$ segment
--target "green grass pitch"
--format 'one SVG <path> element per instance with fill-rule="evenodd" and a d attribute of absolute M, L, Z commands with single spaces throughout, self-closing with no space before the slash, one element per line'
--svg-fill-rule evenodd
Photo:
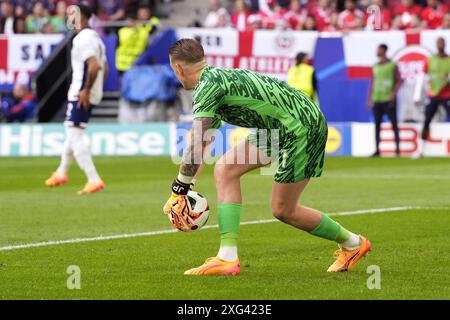
<path fill-rule="evenodd" d="M 333 261 L 334 243 L 313 237 L 279 222 L 242 226 L 240 239 L 241 275 L 234 277 L 188 277 L 183 275 L 184 270 L 201 264 L 205 258 L 215 255 L 218 247 L 218 229 L 201 230 L 187 234 L 179 233 L 11 250 L 0 249 L 0 299 L 450 299 L 450 293 L 450 163 L 448 159 L 376 159 L 328 158 L 323 178 L 312 180 L 301 202 L 327 212 L 333 212 L 409 206 L 418 207 L 410 210 L 334 217 L 347 228 L 367 235 L 373 243 L 373 251 L 350 273 L 331 274 L 324 272 Z M 106 183 L 106 190 L 92 196 L 78 197 L 75 192 L 84 185 L 84 178 L 75 164 L 72 168 L 68 185 L 48 190 L 42 182 L 57 164 L 58 158 L 0 159 L 0 247 L 57 240 L 137 233 L 171 229 L 169 222 L 161 209 L 169 194 L 171 182 L 178 169 L 168 158 L 95 158 L 96 164 Z M 255 172 L 243 178 L 244 207 L 242 221 L 272 218 L 269 205 L 272 178 Z M 212 209 L 209 224 L 216 224 L 216 200 L 211 167 L 207 167 L 199 179 L 196 190 L 208 197 Z M 67 268 L 71 265 L 79 266 L 81 271 L 81 290 L 67 290 Z M 381 273 L 381 289 L 368 290 L 367 284 L 367 268 L 372 265 L 379 266 Z"/>

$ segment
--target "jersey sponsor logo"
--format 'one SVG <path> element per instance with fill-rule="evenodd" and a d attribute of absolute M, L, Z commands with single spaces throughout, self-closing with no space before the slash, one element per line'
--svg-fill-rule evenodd
<path fill-rule="evenodd" d="M 287 171 L 286 167 L 289 154 L 288 154 L 287 150 L 283 149 L 279 151 L 280 157 L 280 158 L 278 167 L 276 171 L 276 174 L 279 175 L 285 174 Z"/>
<path fill-rule="evenodd" d="M 276 173 L 277 175 L 281 175 L 284 174 L 288 171 L 286 169 L 282 170 L 281 171 L 278 167 Z"/>
<path fill-rule="evenodd" d="M 193 112 L 196 112 L 201 106 L 201 104 L 197 103 L 198 104 L 194 104 L 193 107 Z"/>

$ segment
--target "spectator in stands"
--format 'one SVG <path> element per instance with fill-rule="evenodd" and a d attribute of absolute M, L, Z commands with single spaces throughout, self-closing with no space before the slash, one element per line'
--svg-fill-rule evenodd
<path fill-rule="evenodd" d="M 424 25 L 422 21 L 420 16 L 415 14 L 411 16 L 411 21 L 410 25 L 406 28 L 403 30 L 408 31 L 412 31 L 417 32 L 421 31 L 424 27 Z"/>
<path fill-rule="evenodd" d="M 50 19 L 51 31 L 55 33 L 62 33 L 66 31 L 67 31 L 66 20 L 65 21 L 66 11 L 67 7 L 66 2 L 61 0 L 56 3 L 56 9 L 55 15 L 53 15 Z"/>
<path fill-rule="evenodd" d="M 447 13 L 443 16 L 442 25 L 440 29 L 444 29 L 446 30 L 450 29 L 450 12 Z"/>
<path fill-rule="evenodd" d="M 261 16 L 263 28 L 266 29 L 284 28 L 287 24 L 284 17 L 288 9 L 279 6 L 276 0 L 267 0 L 264 7 L 260 7 L 260 11 L 257 13 Z"/>
<path fill-rule="evenodd" d="M 225 27 L 229 18 L 229 17 L 228 13 L 226 9 L 222 7 L 221 2 L 220 0 L 209 0 L 209 4 L 210 10 L 207 15 L 205 20 L 203 26 L 207 28 L 214 28 Z"/>
<path fill-rule="evenodd" d="M 324 32 L 334 32 L 339 31 L 339 13 L 337 12 L 332 12 L 329 19 L 330 19 L 329 24 L 324 27 L 321 31 Z"/>
<path fill-rule="evenodd" d="M 249 11 L 254 12 L 258 12 L 259 10 L 259 1 L 261 0 L 247 0 L 247 5 L 249 9 Z M 230 2 L 229 0 L 228 2 Z"/>
<path fill-rule="evenodd" d="M 366 30 L 389 30 L 392 22 L 392 17 L 391 10 L 387 9 L 385 5 L 385 0 L 372 0 L 370 4 L 380 8 L 380 20 L 377 20 L 375 14 L 367 15 L 366 18 Z"/>
<path fill-rule="evenodd" d="M 396 16 L 392 19 L 391 28 L 389 29 L 394 30 L 401 30 L 402 28 L 402 21 L 401 16 Z"/>
<path fill-rule="evenodd" d="M 44 6 L 46 13 L 49 16 L 51 16 L 56 13 L 56 3 L 59 1 L 55 0 L 39 0 Z"/>
<path fill-rule="evenodd" d="M 24 122 L 28 120 L 33 118 L 34 115 L 35 103 L 32 95 L 24 84 L 16 83 L 13 89 L 12 95 L 8 96 L 2 97 L 1 104 L 1 112 L 8 122 Z"/>
<path fill-rule="evenodd" d="M 248 30 L 250 31 L 254 31 L 258 29 L 262 29 L 263 28 L 261 16 L 258 14 L 251 14 L 248 19 Z"/>
<path fill-rule="evenodd" d="M 251 9 L 256 12 L 270 12 L 271 10 L 270 8 L 271 4 L 269 4 L 269 1 L 271 0 L 257 0 L 258 4 L 256 7 L 252 7 Z"/>
<path fill-rule="evenodd" d="M 288 10 L 291 2 L 290 0 L 277 0 L 277 2 L 279 6 Z M 303 4 L 306 4 L 307 1 L 306 0 L 302 0 Z"/>
<path fill-rule="evenodd" d="M 122 0 L 99 0 L 101 1 L 97 1 L 98 9 L 98 14 L 101 18 L 106 20 L 115 21 L 121 20 L 126 17 L 125 16 L 125 10 L 124 1 Z"/>
<path fill-rule="evenodd" d="M 302 30 L 309 31 L 317 31 L 317 28 L 315 19 L 312 15 L 308 15 L 306 18 L 305 22 L 303 25 L 303 26 Z"/>
<path fill-rule="evenodd" d="M 231 18 L 231 24 L 232 26 L 240 31 L 244 31 L 248 29 L 249 24 L 248 19 L 251 13 L 250 12 L 248 8 L 247 4 L 245 0 L 237 0 L 235 3 L 235 11 L 232 13 Z"/>
<path fill-rule="evenodd" d="M 25 27 L 24 20 L 20 18 L 15 16 L 14 12 L 14 8 L 11 2 L 7 1 L 2 1 L 0 9 L 0 34 L 7 34 L 22 33 L 25 31 Z"/>
<path fill-rule="evenodd" d="M 331 23 L 331 18 L 333 13 L 334 13 L 332 8 L 331 5 L 330 0 L 319 0 L 317 6 L 312 7 L 311 13 L 314 17 L 316 21 L 317 29 L 320 31 L 324 31 Z"/>
<path fill-rule="evenodd" d="M 448 12 L 448 7 L 444 4 L 441 3 L 437 0 L 427 0 L 427 7 L 422 11 L 421 16 L 424 22 L 427 29 L 435 29 L 439 28 L 442 24 L 442 20 L 444 15 Z"/>
<path fill-rule="evenodd" d="M 345 31 L 356 30 L 360 29 L 363 27 L 365 15 L 361 10 L 357 8 L 356 0 L 345 0 L 345 10 L 340 13 L 338 19 L 338 24 L 340 28 Z"/>
<path fill-rule="evenodd" d="M 306 19 L 308 14 L 306 9 L 302 8 L 302 6 L 300 0 L 291 0 L 289 8 L 289 10 L 285 15 L 284 17 L 289 25 L 290 28 L 294 30 L 301 30 Z"/>
<path fill-rule="evenodd" d="M 20 5 L 21 4 L 16 4 L 15 8 L 14 9 L 14 14 L 17 18 L 22 20 L 23 22 L 23 28 L 24 28 L 23 32 L 25 32 L 25 22 L 27 15 L 24 6 Z"/>
<path fill-rule="evenodd" d="M 49 19 L 47 15 L 46 14 L 45 9 L 42 3 L 40 2 L 36 2 L 33 7 L 33 13 L 28 16 L 26 20 L 26 32 L 29 33 L 40 33 L 44 31 L 45 26 L 49 23 Z"/>
<path fill-rule="evenodd" d="M 17 11 L 17 8 L 21 8 L 18 10 L 21 10 L 21 15 L 19 16 L 26 18 L 26 16 L 32 12 L 32 8 L 34 3 L 33 1 L 25 0 L 14 0 L 12 1 Z M 17 17 L 17 13 L 16 11 L 16 15 Z"/>
<path fill-rule="evenodd" d="M 406 29 L 411 27 L 411 23 L 413 22 L 413 15 L 417 15 L 420 16 L 421 12 L 421 10 L 419 6 L 415 4 L 414 5 L 414 0 L 401 0 L 401 3 L 395 7 L 394 11 L 394 15 L 396 18 L 396 26 L 400 29 Z"/>
<path fill-rule="evenodd" d="M 152 17 L 152 13 L 150 8 L 146 6 L 139 6 L 138 10 L 137 11 L 137 20 L 140 22 L 145 23 L 152 22 L 153 28 L 157 28 L 159 23 L 159 19 L 155 17 Z"/>
<path fill-rule="evenodd" d="M 217 28 L 221 28 L 230 27 L 230 16 L 227 11 L 227 14 L 225 15 L 220 15 L 218 18 L 218 23 Z"/>
<path fill-rule="evenodd" d="M 119 43 L 116 52 L 116 67 L 119 72 L 122 73 L 128 70 L 133 64 L 139 56 L 143 53 L 146 48 L 148 43 L 149 35 L 155 32 L 158 28 L 159 20 L 155 17 L 151 17 L 150 9 L 146 6 L 141 6 L 137 12 L 130 13 L 128 21 L 129 21 L 130 26 L 120 28 L 118 32 L 118 39 Z"/>

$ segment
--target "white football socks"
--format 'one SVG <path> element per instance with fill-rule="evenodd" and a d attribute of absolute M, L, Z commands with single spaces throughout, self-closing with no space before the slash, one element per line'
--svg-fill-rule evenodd
<path fill-rule="evenodd" d="M 63 151 L 62 151 L 60 164 L 56 171 L 57 174 L 61 175 L 65 175 L 68 171 L 72 162 L 73 162 L 73 150 L 72 150 L 70 141 L 68 138 L 67 127 L 66 129 L 66 136 L 63 147 Z"/>
<path fill-rule="evenodd" d="M 88 142 L 85 134 L 84 129 L 73 127 L 68 127 L 66 130 L 68 139 L 76 161 L 79 165 L 80 169 L 84 171 L 90 183 L 100 180 L 99 176 L 92 160 Z"/>
<path fill-rule="evenodd" d="M 237 247 L 235 246 L 221 246 L 217 255 L 217 257 L 225 261 L 231 262 L 237 260 L 238 258 L 238 254 Z"/>
<path fill-rule="evenodd" d="M 340 246 L 344 247 L 346 249 L 351 249 L 349 250 L 355 249 L 359 247 L 361 243 L 359 235 L 349 232 L 349 239 L 346 241 L 340 244 Z"/>

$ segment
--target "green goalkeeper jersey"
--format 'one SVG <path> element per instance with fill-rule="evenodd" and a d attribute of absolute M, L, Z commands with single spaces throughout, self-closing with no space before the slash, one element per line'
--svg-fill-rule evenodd
<path fill-rule="evenodd" d="M 299 136 L 308 129 L 314 128 L 324 121 L 323 115 L 316 104 L 304 94 L 290 87 L 286 83 L 271 77 L 252 72 L 247 70 L 215 68 L 208 66 L 202 70 L 199 83 L 195 89 L 193 99 L 193 110 L 194 118 L 203 117 L 213 118 L 213 128 L 219 128 L 222 121 L 238 126 L 262 129 L 280 129 L 280 135 L 286 134 Z"/>

